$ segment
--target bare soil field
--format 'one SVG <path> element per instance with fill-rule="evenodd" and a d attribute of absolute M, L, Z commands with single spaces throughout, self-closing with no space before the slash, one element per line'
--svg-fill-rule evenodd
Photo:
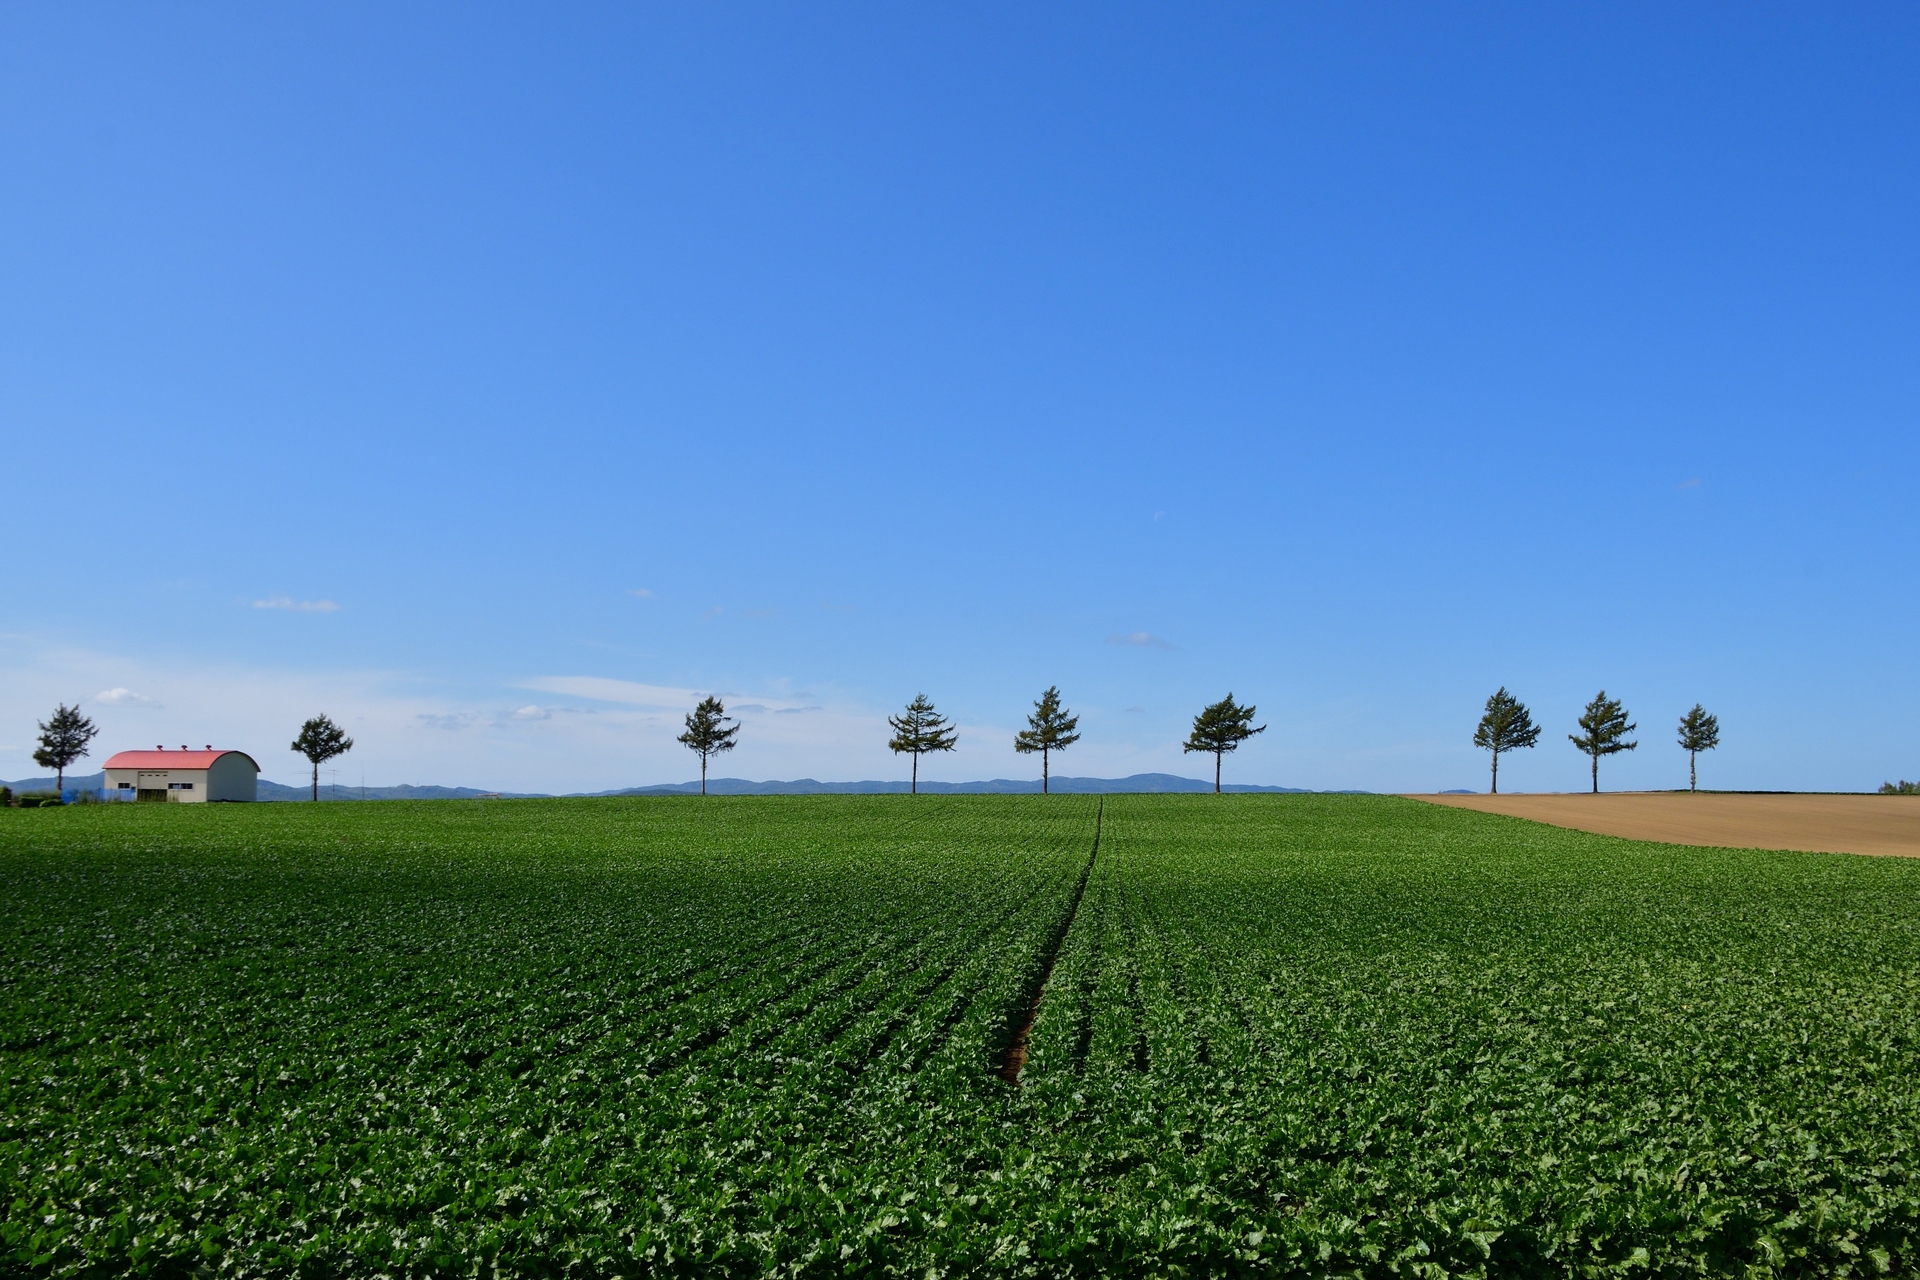
<path fill-rule="evenodd" d="M 1694 845 L 1920 857 L 1920 797 L 1847 794 L 1626 793 L 1599 794 L 1421 795 L 1410 797 L 1433 803 L 1517 817 L 1568 828 L 1633 839 Z"/>

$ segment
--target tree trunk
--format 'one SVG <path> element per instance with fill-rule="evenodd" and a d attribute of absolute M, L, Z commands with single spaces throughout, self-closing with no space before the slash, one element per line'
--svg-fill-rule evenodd
<path fill-rule="evenodd" d="M 1049 772 L 1048 753 L 1047 749 L 1043 748 L 1043 795 L 1049 793 Z"/>
<path fill-rule="evenodd" d="M 1594 753 L 1591 757 L 1592 781 L 1592 793 L 1596 795 L 1598 791 L 1597 784 L 1597 773 L 1598 753 Z"/>
<path fill-rule="evenodd" d="M 64 794 L 64 766 L 57 766 L 57 776 L 56 781 L 57 791 L 63 798 Z"/>
<path fill-rule="evenodd" d="M 312 765 L 312 800 L 317 803 L 317 784 L 318 762 L 313 760 Z"/>
<path fill-rule="evenodd" d="M 1697 791 L 1697 785 L 1696 762 L 1697 753 L 1690 750 L 1689 757 L 1690 792 Z"/>
<path fill-rule="evenodd" d="M 1222 753 L 1216 751 L 1216 774 L 1214 791 L 1215 795 L 1220 794 L 1220 783 L 1222 760 Z"/>
<path fill-rule="evenodd" d="M 701 757 L 701 766 L 702 770 L 701 781 L 701 793 L 704 798 L 707 794 L 707 761 L 704 753 Z"/>
<path fill-rule="evenodd" d="M 1498 750 L 1496 748 L 1492 754 L 1492 777 L 1491 794 L 1497 795 Z"/>
<path fill-rule="evenodd" d="M 912 754 L 912 778 L 910 794 L 917 795 L 917 763 L 918 751 Z"/>

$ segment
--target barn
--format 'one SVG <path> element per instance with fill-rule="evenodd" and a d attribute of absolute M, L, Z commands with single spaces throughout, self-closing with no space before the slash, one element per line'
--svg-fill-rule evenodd
<path fill-rule="evenodd" d="M 183 746 L 176 750 L 163 748 L 118 752 L 105 762 L 103 788 L 110 798 L 130 798 L 142 801 L 194 803 L 232 801 L 256 801 L 259 766 L 251 757 L 240 751 L 215 749 L 210 745 L 199 751 Z"/>

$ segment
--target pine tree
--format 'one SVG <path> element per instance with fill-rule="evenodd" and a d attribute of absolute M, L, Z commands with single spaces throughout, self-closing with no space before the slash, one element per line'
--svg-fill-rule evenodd
<path fill-rule="evenodd" d="M 1486 703 L 1485 712 L 1473 735 L 1473 746 L 1492 752 L 1491 794 L 1497 794 L 1498 759 L 1501 752 L 1536 746 L 1540 730 L 1532 721 L 1528 709 L 1502 687 Z"/>
<path fill-rule="evenodd" d="M 32 757 L 37 765 L 56 769 L 58 791 L 64 794 L 64 768 L 87 755 L 90 742 L 98 734 L 98 729 L 89 718 L 83 715 L 78 707 L 59 704 L 49 721 L 39 723 L 39 744 Z"/>
<path fill-rule="evenodd" d="M 1590 756 L 1592 772 L 1592 791 L 1597 794 L 1597 768 L 1600 757 L 1638 748 L 1636 742 L 1626 741 L 1626 735 L 1636 730 L 1637 726 L 1629 721 L 1620 700 L 1608 698 L 1602 689 L 1587 706 L 1578 721 L 1582 734 L 1569 736 L 1569 740 L 1582 752 Z"/>
<path fill-rule="evenodd" d="M 937 713 L 931 701 L 923 694 L 917 694 L 900 717 L 888 717 L 888 723 L 896 731 L 888 746 L 895 753 L 909 753 L 913 756 L 911 794 L 917 794 L 917 757 L 923 753 L 954 750 L 957 742 L 957 730 L 949 727 L 947 718 Z"/>
<path fill-rule="evenodd" d="M 1220 793 L 1221 768 L 1224 754 L 1234 751 L 1243 741 L 1265 730 L 1266 726 L 1252 727 L 1256 709 L 1253 705 L 1238 706 L 1230 692 L 1224 699 L 1203 709 L 1195 718 L 1189 739 L 1183 746 L 1183 753 L 1208 752 L 1216 756 L 1215 795 Z"/>
<path fill-rule="evenodd" d="M 707 774 L 709 757 L 734 749 L 740 726 L 736 721 L 730 724 L 722 702 L 717 696 L 708 696 L 685 719 L 686 731 L 676 739 L 698 754 L 701 765 L 701 795 L 707 795 Z"/>
<path fill-rule="evenodd" d="M 305 721 L 298 736 L 291 745 L 291 749 L 309 758 L 312 768 L 312 799 L 317 802 L 318 794 L 318 770 L 321 764 L 350 750 L 354 744 L 341 727 L 324 714 Z"/>
<path fill-rule="evenodd" d="M 1719 729 L 1716 717 L 1706 712 L 1701 704 L 1697 704 L 1681 718 L 1678 727 L 1678 745 L 1689 753 L 1689 771 L 1690 791 L 1697 791 L 1696 757 L 1698 752 L 1714 749 L 1719 743 Z"/>
<path fill-rule="evenodd" d="M 1058 688 L 1051 686 L 1036 703 L 1034 712 L 1028 718 L 1028 728 L 1017 733 L 1014 749 L 1021 754 L 1041 753 L 1043 757 L 1043 794 L 1050 790 L 1049 754 L 1053 750 L 1063 750 L 1079 740 L 1076 717 L 1068 714 L 1061 706 Z"/>

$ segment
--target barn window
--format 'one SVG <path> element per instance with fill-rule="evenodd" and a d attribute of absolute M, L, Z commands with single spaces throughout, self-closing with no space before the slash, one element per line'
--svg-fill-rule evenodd
<path fill-rule="evenodd" d="M 176 783 L 169 783 L 169 789 L 186 790 L 190 790 L 194 789 L 194 784 L 190 782 L 180 782 Z"/>

